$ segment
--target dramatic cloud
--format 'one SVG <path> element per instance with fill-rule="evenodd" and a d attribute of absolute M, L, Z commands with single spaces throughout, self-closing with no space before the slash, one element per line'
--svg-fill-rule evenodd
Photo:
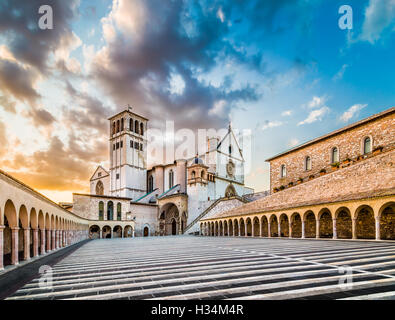
<path fill-rule="evenodd" d="M 217 10 L 203 8 L 197 1 L 193 6 L 193 16 L 185 2 L 179 0 L 170 2 L 134 1 L 114 0 L 111 12 L 102 20 L 104 37 L 108 43 L 95 56 L 91 64 L 92 75 L 103 88 L 105 93 L 111 96 L 117 105 L 124 106 L 129 103 L 133 106 L 134 110 L 152 119 L 167 119 L 175 121 L 176 126 L 195 128 L 217 127 L 223 125 L 228 121 L 231 108 L 236 107 L 239 102 L 255 101 L 258 97 L 254 87 L 248 84 L 238 89 L 231 89 L 232 83 L 226 82 L 217 87 L 199 80 L 199 75 L 209 71 L 216 65 L 216 59 L 225 53 L 229 59 L 243 60 L 242 55 L 234 49 L 230 43 L 224 40 L 229 28 L 217 17 Z M 174 80 L 178 79 L 181 86 L 175 87 Z"/>
<path fill-rule="evenodd" d="M 347 122 L 357 114 L 359 114 L 357 113 L 368 105 L 366 104 L 356 104 L 352 106 L 345 112 L 344 112 L 340 118 L 343 122 Z"/>
<path fill-rule="evenodd" d="M 362 28 L 362 32 L 359 37 L 359 40 L 367 41 L 373 43 L 380 39 L 383 32 L 388 28 L 388 30 L 393 31 L 395 30 L 395 0 L 370 0 L 369 4 L 365 11 L 365 19 Z"/>
<path fill-rule="evenodd" d="M 16 109 L 15 108 L 16 104 L 14 101 L 10 101 L 10 99 L 6 96 L 0 96 L 0 107 L 1 107 L 7 112 L 14 113 L 14 114 L 16 113 Z"/>
<path fill-rule="evenodd" d="M 306 124 L 309 124 L 318 121 L 318 120 L 321 121 L 324 115 L 325 115 L 331 110 L 327 107 L 325 106 L 321 108 L 311 111 L 306 119 L 298 123 L 298 126 Z"/>

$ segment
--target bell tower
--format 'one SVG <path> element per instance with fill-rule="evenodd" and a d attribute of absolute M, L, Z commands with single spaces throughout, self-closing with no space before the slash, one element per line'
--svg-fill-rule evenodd
<path fill-rule="evenodd" d="M 133 198 L 134 200 L 143 195 L 147 192 L 147 125 L 148 119 L 132 112 L 131 108 L 129 108 L 109 118 L 110 124 L 109 142 L 110 156 L 110 194 L 113 196 Z"/>

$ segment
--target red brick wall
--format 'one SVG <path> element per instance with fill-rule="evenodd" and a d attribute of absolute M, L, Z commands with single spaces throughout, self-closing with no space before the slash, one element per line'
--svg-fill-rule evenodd
<path fill-rule="evenodd" d="M 340 162 L 348 157 L 352 159 L 357 157 L 363 153 L 363 141 L 365 137 L 370 136 L 372 140 L 372 149 L 378 146 L 385 146 L 384 150 L 395 143 L 395 112 L 386 116 L 367 123 L 357 127 L 335 135 L 313 144 L 294 151 L 290 153 L 270 161 L 270 165 L 271 193 L 275 187 L 286 186 L 292 181 L 295 185 L 299 178 L 307 180 L 310 175 L 319 175 L 320 170 L 325 168 L 328 173 L 332 170 L 331 163 L 331 152 L 333 147 L 337 147 L 339 151 L 339 156 Z M 310 156 L 312 165 L 312 169 L 308 171 L 305 170 L 305 160 L 306 156 Z M 280 178 L 280 172 L 282 164 L 286 164 L 287 174 L 285 178 Z"/>

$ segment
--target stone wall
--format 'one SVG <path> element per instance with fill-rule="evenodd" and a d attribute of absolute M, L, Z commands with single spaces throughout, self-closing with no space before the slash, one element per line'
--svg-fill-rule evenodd
<path fill-rule="evenodd" d="M 339 158 L 340 162 L 348 158 L 354 159 L 363 153 L 363 142 L 365 137 L 370 137 L 372 140 L 372 150 L 376 147 L 383 146 L 385 151 L 387 146 L 394 145 L 395 127 L 395 113 L 393 112 L 385 116 L 346 131 L 330 136 L 323 140 L 317 142 L 274 159 L 270 161 L 270 177 L 271 193 L 275 187 L 286 186 L 291 182 L 296 185 L 298 179 L 302 178 L 306 181 L 310 175 L 318 175 L 322 168 L 328 172 L 332 170 L 331 163 L 331 152 L 334 147 L 337 147 L 339 151 Z M 305 158 L 310 155 L 312 167 L 311 170 L 305 170 Z M 280 171 L 283 164 L 286 166 L 286 178 L 280 178 Z"/>

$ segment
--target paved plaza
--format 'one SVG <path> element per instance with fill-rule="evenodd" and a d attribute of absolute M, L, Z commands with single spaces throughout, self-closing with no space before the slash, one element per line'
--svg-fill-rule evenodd
<path fill-rule="evenodd" d="M 7 299 L 219 299 L 395 299 L 395 242 L 279 239 L 258 238 L 170 236 L 162 237 L 91 240 L 53 266 L 53 278 L 52 287 L 41 287 L 38 277 L 24 286 Z"/>

